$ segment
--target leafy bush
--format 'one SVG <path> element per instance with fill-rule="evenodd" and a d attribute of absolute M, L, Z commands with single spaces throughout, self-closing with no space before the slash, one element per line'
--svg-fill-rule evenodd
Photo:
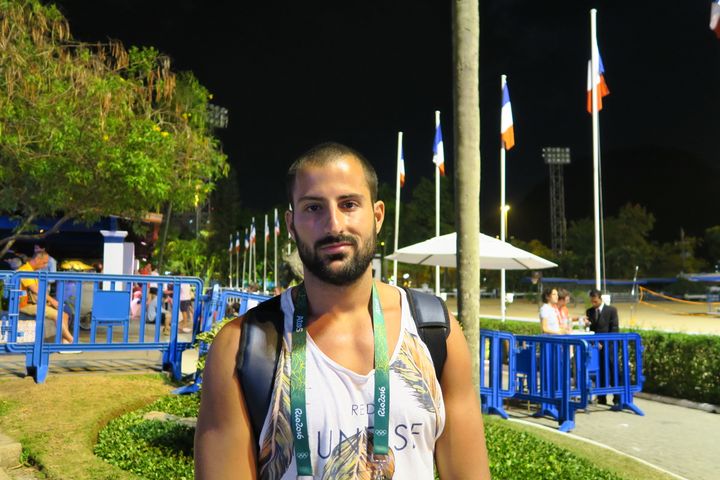
<path fill-rule="evenodd" d="M 644 349 L 643 368 L 645 379 L 643 390 L 657 394 L 720 405 L 720 337 L 708 335 L 695 335 L 649 331 L 638 332 L 642 337 Z"/>
<path fill-rule="evenodd" d="M 720 405 L 720 336 L 687 334 L 640 330 L 626 330 L 621 331 L 638 333 L 641 337 L 644 350 L 643 358 L 644 392 Z M 540 334 L 539 322 L 502 321 L 491 319 L 481 319 L 481 328 L 493 330 L 505 331 L 518 335 L 533 335 Z"/>
<path fill-rule="evenodd" d="M 502 320 L 481 318 L 480 325 L 481 329 L 505 331 L 518 335 L 537 335 L 541 334 L 541 328 L 539 320 L 536 322 L 531 322 L 507 320 L 504 322 L 500 321 Z"/>
<path fill-rule="evenodd" d="M 139 410 L 126 414 L 111 421 L 100 433 L 94 450 L 95 454 L 118 467 L 147 479 L 194 479 L 193 454 L 194 429 L 174 422 L 142 419 L 144 414 L 151 411 L 159 411 L 183 417 L 196 417 L 199 406 L 199 397 L 195 395 L 165 397 Z"/>
<path fill-rule="evenodd" d="M 486 422 L 485 427 L 491 474 L 493 478 L 510 480 L 543 479 L 559 479 L 563 478 L 578 479 L 613 480 L 622 479 L 615 474 L 597 467 L 587 460 L 576 455 L 550 442 L 538 438 L 529 433 L 518 431 L 503 425 L 502 422 Z"/>
<path fill-rule="evenodd" d="M 160 411 L 182 417 L 197 417 L 199 405 L 199 395 L 165 397 L 146 407 L 113 420 L 101 431 L 95 453 L 114 465 L 148 479 L 194 479 L 192 458 L 194 429 L 171 422 L 145 420 L 141 417 L 148 411 Z M 486 422 L 485 430 L 493 478 L 514 479 L 541 478 L 545 479 L 562 478 L 590 478 L 604 480 L 618 480 L 621 478 L 612 473 L 598 468 L 589 462 L 556 445 L 527 433 L 506 426 L 501 422 Z"/>

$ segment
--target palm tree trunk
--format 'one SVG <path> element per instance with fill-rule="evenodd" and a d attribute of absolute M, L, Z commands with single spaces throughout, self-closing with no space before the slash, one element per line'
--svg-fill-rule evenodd
<path fill-rule="evenodd" d="M 470 350 L 475 385 L 479 388 L 479 301 L 480 297 L 479 242 L 480 147 L 479 72 L 479 9 L 478 0 L 455 0 L 453 11 L 454 98 L 455 136 L 455 154 L 456 214 L 458 229 L 457 241 L 458 263 L 458 312 Z"/>

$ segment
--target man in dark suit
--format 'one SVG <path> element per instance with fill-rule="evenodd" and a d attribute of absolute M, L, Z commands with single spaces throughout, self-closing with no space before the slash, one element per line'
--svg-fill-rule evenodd
<path fill-rule="evenodd" d="M 611 305 L 604 305 L 600 290 L 592 289 L 589 294 L 592 307 L 587 310 L 586 315 L 589 322 L 590 330 L 597 333 L 617 333 L 619 330 L 619 325 L 617 309 Z M 606 375 L 605 368 L 605 353 L 601 343 L 599 353 L 599 385 L 606 385 L 605 380 Z M 598 403 L 604 405 L 608 403 L 605 395 L 597 395 Z M 608 364 L 610 371 L 614 370 L 614 359 L 611 355 L 608 359 Z M 613 404 L 619 403 L 619 398 L 613 395 Z"/>

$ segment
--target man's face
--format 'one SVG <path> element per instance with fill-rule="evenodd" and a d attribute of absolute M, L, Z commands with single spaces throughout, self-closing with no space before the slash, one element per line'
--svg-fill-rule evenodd
<path fill-rule="evenodd" d="M 597 296 L 591 296 L 590 299 L 590 301 L 592 305 L 594 308 L 598 308 L 602 303 L 602 301 L 601 297 Z"/>
<path fill-rule="evenodd" d="M 322 281 L 339 286 L 348 285 L 360 278 L 368 269 L 375 252 L 376 236 L 384 217 L 384 204 L 380 201 L 373 203 L 361 164 L 353 156 L 342 156 L 326 165 L 306 167 L 297 173 L 293 194 L 293 211 L 286 214 L 287 224 L 295 239 L 300 257 L 307 271 Z"/>

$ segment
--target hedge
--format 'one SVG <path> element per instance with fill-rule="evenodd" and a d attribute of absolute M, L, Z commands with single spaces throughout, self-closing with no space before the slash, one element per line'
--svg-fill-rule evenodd
<path fill-rule="evenodd" d="M 192 462 L 193 450 L 193 429 L 175 423 L 143 419 L 143 414 L 149 411 L 161 411 L 182 417 L 196 417 L 198 410 L 198 395 L 165 397 L 142 409 L 124 415 L 112 421 L 101 431 L 95 453 L 109 462 L 125 470 L 147 479 L 192 479 L 194 475 Z M 492 477 L 509 480 L 579 478 L 589 478 L 603 480 L 622 480 L 619 476 L 601 468 L 561 447 L 528 433 L 504 426 L 501 422 L 486 422 L 485 429 Z"/>
<path fill-rule="evenodd" d="M 94 450 L 95 454 L 112 464 L 122 469 L 136 474 L 142 478 L 153 480 L 168 479 L 189 480 L 194 478 L 193 452 L 194 429 L 174 422 L 142 419 L 144 414 L 151 411 L 160 411 L 183 417 L 197 417 L 199 399 L 197 395 L 165 397 L 141 409 L 124 415 L 112 420 L 100 433 Z"/>
<path fill-rule="evenodd" d="M 643 360 L 643 371 L 645 378 L 643 392 L 720 405 L 720 336 L 673 333 L 655 331 L 622 329 L 623 332 L 634 332 L 641 336 L 644 349 Z M 519 335 L 533 335 L 540 334 L 540 322 L 525 322 L 508 320 L 504 323 L 494 319 L 481 319 L 481 328 L 485 329 L 505 331 Z"/>

